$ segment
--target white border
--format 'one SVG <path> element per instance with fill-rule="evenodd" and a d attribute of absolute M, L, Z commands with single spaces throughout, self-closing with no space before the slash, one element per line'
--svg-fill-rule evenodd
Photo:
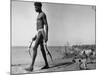
<path fill-rule="evenodd" d="M 96 5 L 96 1 L 94 0 L 16 0 L 19 1 L 35 1 L 48 2 L 61 3 L 66 3 L 79 4 L 92 5 Z"/>

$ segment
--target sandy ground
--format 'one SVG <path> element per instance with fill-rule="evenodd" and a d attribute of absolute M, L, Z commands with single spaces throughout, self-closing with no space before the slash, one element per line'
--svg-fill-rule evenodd
<path fill-rule="evenodd" d="M 51 61 L 49 64 L 50 68 L 49 69 L 45 69 L 41 70 L 41 67 L 43 67 L 43 63 L 38 64 L 40 65 L 35 65 L 34 68 L 35 69 L 31 72 L 26 71 L 25 68 L 26 68 L 30 65 L 28 64 L 16 65 L 12 66 L 12 74 L 20 74 L 25 73 L 23 74 L 27 73 L 25 74 L 29 73 L 33 73 L 44 72 L 52 72 L 65 71 L 73 71 L 80 70 L 78 66 L 79 66 L 79 63 L 78 62 L 74 63 L 72 63 L 72 59 L 70 58 L 68 59 L 60 59 L 54 60 L 51 64 Z M 91 70 L 96 68 L 96 64 L 94 63 L 92 64 L 88 64 L 88 69 Z"/>
<path fill-rule="evenodd" d="M 74 58 L 66 58 L 68 57 L 63 58 L 64 56 L 65 55 L 61 52 L 64 52 L 57 49 L 52 48 L 52 50 L 49 49 L 51 54 L 52 54 L 53 58 L 53 63 L 51 60 L 49 56 L 47 55 L 49 66 L 51 68 L 46 69 L 42 69 L 41 71 L 41 69 L 44 65 L 44 61 L 41 53 L 39 49 L 38 52 L 38 54 L 35 62 L 34 69 L 32 72 L 29 72 L 24 69 L 28 67 L 29 67 L 29 66 L 31 62 L 31 58 L 25 51 L 21 53 L 24 53 L 22 54 L 15 54 L 17 55 L 13 54 L 16 53 L 16 51 L 14 52 L 12 52 L 12 59 L 11 70 L 11 74 L 21 74 L 34 73 L 47 72 L 51 72 L 66 71 L 73 71 L 80 70 L 79 67 L 79 62 L 73 63 L 72 60 Z M 88 65 L 87 65 L 89 70 L 96 69 L 96 63 L 88 63 Z M 19 48 L 18 47 L 17 51 L 18 53 Z"/>

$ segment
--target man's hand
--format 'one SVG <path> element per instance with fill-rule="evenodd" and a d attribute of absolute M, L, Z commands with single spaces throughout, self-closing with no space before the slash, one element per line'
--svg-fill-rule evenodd
<path fill-rule="evenodd" d="M 36 34 L 35 37 L 32 38 L 32 41 L 35 41 L 36 39 Z"/>
<path fill-rule="evenodd" d="M 29 47 L 30 50 L 31 46 L 31 44 Z"/>
<path fill-rule="evenodd" d="M 46 36 L 45 41 L 46 43 L 48 40 L 48 36 Z"/>

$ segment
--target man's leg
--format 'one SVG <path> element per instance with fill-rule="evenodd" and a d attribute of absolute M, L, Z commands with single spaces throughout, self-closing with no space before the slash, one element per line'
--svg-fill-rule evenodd
<path fill-rule="evenodd" d="M 25 69 L 28 71 L 32 71 L 33 69 L 34 64 L 37 54 L 37 49 L 39 45 L 40 37 L 41 36 L 38 36 L 35 42 L 35 44 L 33 48 L 33 51 L 32 62 L 29 68 Z"/>
<path fill-rule="evenodd" d="M 31 66 L 32 66 L 33 68 L 34 64 L 37 54 L 37 47 L 35 45 L 33 48 L 33 54 Z"/>
<path fill-rule="evenodd" d="M 44 42 L 40 43 L 41 51 L 45 62 L 45 66 L 41 69 L 44 69 L 49 68 L 48 62 L 47 61 L 46 52 L 45 52 L 43 43 Z"/>

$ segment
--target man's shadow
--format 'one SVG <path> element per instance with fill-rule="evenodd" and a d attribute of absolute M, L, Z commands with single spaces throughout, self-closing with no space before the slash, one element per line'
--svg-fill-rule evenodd
<path fill-rule="evenodd" d="M 49 68 L 51 68 L 63 66 L 68 66 L 73 64 L 73 62 L 64 62 L 62 63 L 54 64 L 54 65 Z"/>

